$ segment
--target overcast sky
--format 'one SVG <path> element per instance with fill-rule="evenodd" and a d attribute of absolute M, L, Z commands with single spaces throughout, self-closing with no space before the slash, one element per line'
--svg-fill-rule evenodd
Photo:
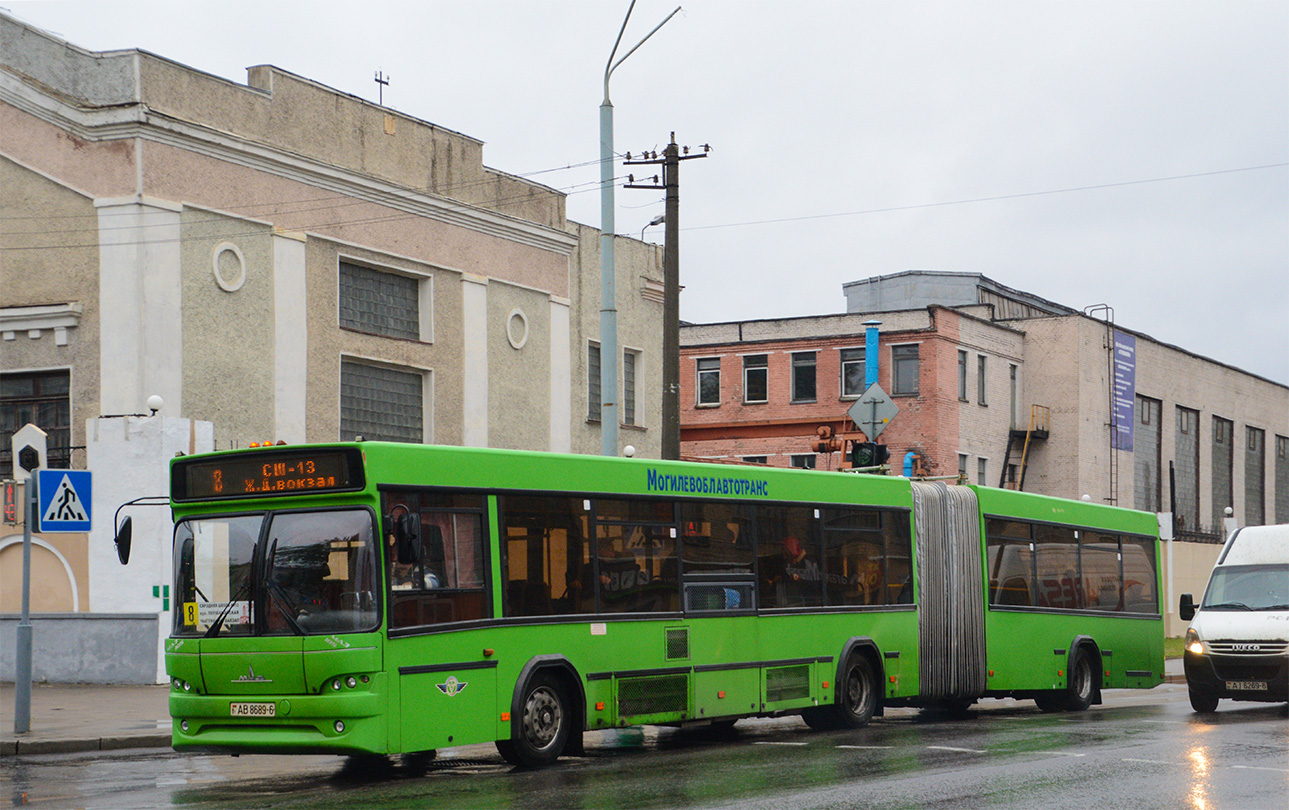
<path fill-rule="evenodd" d="M 680 144 L 713 146 L 710 158 L 685 162 L 681 172 L 682 319 L 707 322 L 844 312 L 843 282 L 917 268 L 973 272 L 1072 307 L 1111 305 L 1117 324 L 1289 385 L 1289 1 L 1137 2 L 861 2 L 688 0 L 682 10 L 617 70 L 611 84 L 617 151 L 662 150 L 673 130 Z M 483 140 L 485 164 L 567 191 L 569 218 L 599 226 L 598 119 L 604 68 L 630 0 L 395 2 L 372 0 L 173 2 L 0 2 L 1 7 L 82 47 L 97 50 L 139 48 L 244 84 L 246 66 L 269 63 L 345 92 L 376 100 L 375 71 L 390 76 L 384 102 L 402 112 Z M 664 208 L 660 191 L 618 190 L 617 231 L 635 236 Z M 676 7 L 677 0 L 638 0 L 623 40 L 624 53 Z M 644 237 L 661 243 L 662 229 L 655 226 Z"/>

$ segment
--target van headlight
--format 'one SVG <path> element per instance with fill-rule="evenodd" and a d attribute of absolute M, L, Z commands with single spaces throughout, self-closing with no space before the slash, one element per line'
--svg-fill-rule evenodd
<path fill-rule="evenodd" d="M 1192 628 L 1188 628 L 1185 638 L 1185 650 L 1193 654 L 1200 655 L 1207 654 L 1208 650 L 1206 644 L 1201 639 L 1196 630 Z"/>

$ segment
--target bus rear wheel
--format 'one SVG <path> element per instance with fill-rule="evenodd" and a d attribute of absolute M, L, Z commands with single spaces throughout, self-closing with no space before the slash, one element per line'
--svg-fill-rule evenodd
<path fill-rule="evenodd" d="M 570 728 L 573 716 L 565 689 L 555 677 L 539 673 L 526 686 L 521 704 L 522 715 L 519 720 L 518 734 L 510 739 L 497 741 L 496 746 L 503 758 L 512 765 L 523 767 L 540 767 L 555 761 L 564 751 L 570 735 Z"/>
<path fill-rule="evenodd" d="M 1091 705 L 1096 691 L 1096 680 L 1093 670 L 1091 657 L 1085 649 L 1079 649 L 1075 654 L 1070 667 L 1066 689 L 1038 695 L 1034 699 L 1040 710 L 1047 713 L 1063 711 L 1073 712 L 1086 711 Z"/>
<path fill-rule="evenodd" d="M 804 711 L 802 717 L 810 727 L 819 730 L 860 728 L 868 724 L 875 712 L 878 696 L 878 683 L 872 664 L 864 655 L 855 653 L 848 658 L 838 683 L 837 702 L 832 706 L 813 707 Z"/>

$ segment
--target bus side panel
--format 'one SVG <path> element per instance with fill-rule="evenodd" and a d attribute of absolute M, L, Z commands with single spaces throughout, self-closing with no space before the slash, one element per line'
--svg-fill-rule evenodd
<path fill-rule="evenodd" d="M 990 610 L 986 617 L 986 633 L 990 641 L 988 648 L 989 691 L 1000 692 L 1065 689 L 1067 681 L 1070 646 L 1081 635 L 1092 640 L 1101 656 L 1100 680 L 1103 688 L 1149 688 L 1163 682 L 1163 639 L 1162 620 L 1157 616 L 1134 616 L 1122 614 L 1104 617 Z"/>

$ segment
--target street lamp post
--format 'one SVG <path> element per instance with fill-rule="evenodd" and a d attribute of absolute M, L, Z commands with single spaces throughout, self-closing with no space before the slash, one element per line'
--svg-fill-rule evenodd
<path fill-rule="evenodd" d="M 682 9 L 677 8 L 619 60 L 614 59 L 635 2 L 632 0 L 608 60 L 604 74 L 604 95 L 599 114 L 601 198 L 601 271 L 600 376 L 602 455 L 617 456 L 619 442 L 618 389 L 618 350 L 614 240 L 616 229 L 615 217 L 613 137 L 613 110 L 609 93 L 609 82 L 613 71 Z"/>

